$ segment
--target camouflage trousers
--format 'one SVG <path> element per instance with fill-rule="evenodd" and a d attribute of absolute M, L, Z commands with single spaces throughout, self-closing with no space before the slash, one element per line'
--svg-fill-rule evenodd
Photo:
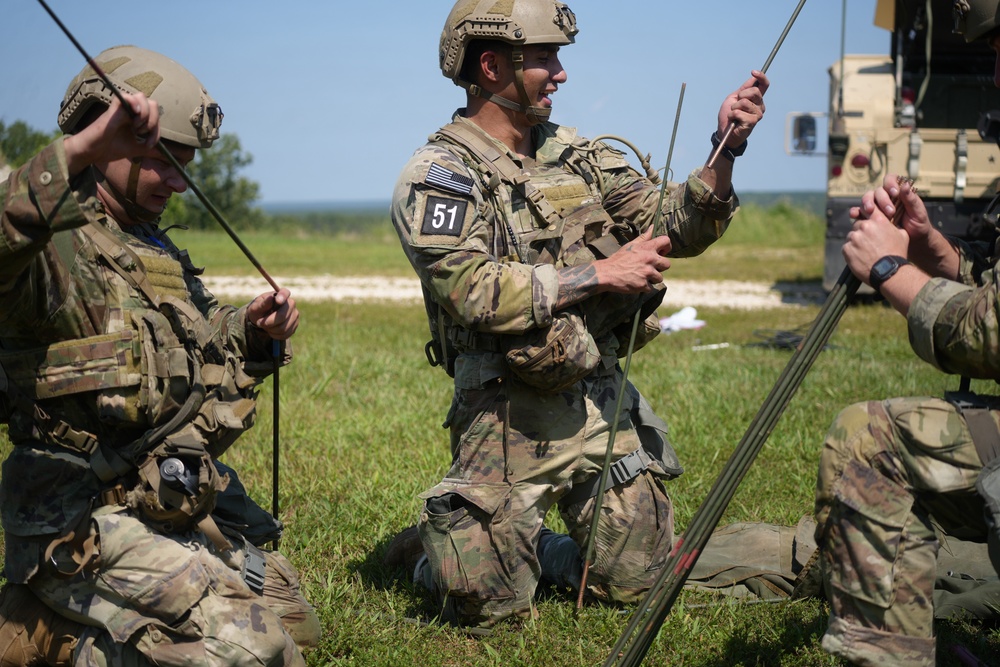
<path fill-rule="evenodd" d="M 860 665 L 935 665 L 933 592 L 939 543 L 934 526 L 952 536 L 971 541 L 985 541 L 984 503 L 974 488 L 982 465 L 965 421 L 952 404 L 935 398 L 900 398 L 852 405 L 841 412 L 829 430 L 821 456 L 816 495 L 817 540 L 826 593 L 831 605 L 830 624 L 821 644 L 828 651 Z"/>
<path fill-rule="evenodd" d="M 579 548 L 586 543 L 595 499 L 566 497 L 575 486 L 601 472 L 622 374 L 612 371 L 602 376 L 592 376 L 560 394 L 540 394 L 519 381 L 494 379 L 474 388 L 457 388 L 450 418 L 453 462 L 445 480 L 420 496 L 425 502 L 417 525 L 430 571 L 431 590 L 441 599 L 443 619 L 463 624 L 488 626 L 506 618 L 533 614 L 533 596 L 544 571 L 538 555 L 545 514 L 556 504 L 574 542 L 567 558 L 566 543 L 550 550 L 562 554 L 551 560 L 574 572 L 544 573 L 554 580 L 579 585 Z M 596 542 L 596 556 L 588 577 L 588 591 L 601 600 L 635 601 L 654 581 L 670 550 L 673 534 L 673 511 L 663 483 L 665 475 L 650 468 L 629 482 L 606 491 Z M 635 451 L 641 443 L 629 415 L 633 398 L 626 395 L 614 449 L 615 459 Z"/>
<path fill-rule="evenodd" d="M 299 592 L 298 576 L 288 560 L 276 552 L 265 552 L 267 563 L 263 597 L 254 593 L 240 576 L 244 553 L 238 548 L 221 555 L 201 533 L 166 535 L 152 529 L 123 508 L 107 507 L 94 511 L 90 523 L 100 552 L 96 566 L 68 579 L 54 574 L 45 566 L 27 583 L 37 596 L 53 610 L 86 626 L 73 655 L 77 667 L 104 667 L 110 665 L 275 665 L 305 665 L 299 647 L 318 644 L 320 628 L 315 613 Z M 59 571 L 71 571 L 75 568 L 69 548 L 59 547 L 52 558 Z"/>

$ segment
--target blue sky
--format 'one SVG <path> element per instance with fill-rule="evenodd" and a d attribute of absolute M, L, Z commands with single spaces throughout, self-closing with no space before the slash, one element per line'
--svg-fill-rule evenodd
<path fill-rule="evenodd" d="M 397 174 L 409 155 L 464 102 L 464 94 L 437 69 L 437 43 L 452 0 L 366 0 L 358 3 L 335 0 L 219 0 L 215 2 L 126 0 L 47 0 L 91 55 L 113 45 L 130 43 L 159 51 L 180 62 L 198 76 L 226 113 L 222 132 L 235 133 L 255 160 L 245 173 L 261 185 L 263 203 L 388 200 Z M 797 0 L 700 0 L 570 0 L 581 30 L 576 42 L 560 54 L 569 79 L 554 97 L 553 121 L 579 128 L 583 135 L 617 134 L 635 143 L 660 169 L 664 165 L 681 83 L 688 84 L 672 163 L 677 176 L 705 162 L 720 101 L 764 62 L 797 4 Z M 773 84 L 766 97 L 768 113 L 736 167 L 735 187 L 747 191 L 823 190 L 825 166 L 822 158 L 790 157 L 783 151 L 786 114 L 798 111 L 825 111 L 828 103 L 827 69 L 839 58 L 841 1 L 809 0 L 768 72 Z M 22 120 L 39 129 L 54 130 L 58 105 L 69 81 L 84 65 L 81 56 L 35 0 L 4 0 L 4 34 L 0 42 L 0 121 Z M 875 0 L 848 0 L 848 53 L 887 53 L 890 34 L 873 26 Z"/>

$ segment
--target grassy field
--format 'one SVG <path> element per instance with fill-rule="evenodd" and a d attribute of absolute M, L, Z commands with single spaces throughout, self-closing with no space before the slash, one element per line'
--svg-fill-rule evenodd
<path fill-rule="evenodd" d="M 572 601 L 557 596 L 538 600 L 539 621 L 499 627 L 490 636 L 473 638 L 456 629 L 412 622 L 433 620 L 433 606 L 403 571 L 385 568 L 381 562 L 386 546 L 398 531 L 414 522 L 420 507 L 416 495 L 437 482 L 449 464 L 447 433 L 440 427 L 450 400 L 450 381 L 442 371 L 428 367 L 422 349 L 427 336 L 422 305 L 301 303 L 302 326 L 295 340 L 296 359 L 281 375 L 281 508 L 287 531 L 281 547 L 301 570 L 305 592 L 322 618 L 325 637 L 308 664 L 400 667 L 447 666 L 569 666 L 601 664 L 629 620 L 627 610 L 591 605 L 575 615 Z M 698 309 L 706 327 L 659 337 L 635 357 L 631 378 L 671 425 L 671 438 L 687 472 L 668 486 L 676 507 L 678 531 L 683 531 L 787 361 L 790 352 L 749 346 L 771 331 L 796 329 L 811 322 L 819 308 L 806 307 L 752 312 Z M 792 524 L 811 511 L 818 453 L 826 429 L 840 408 L 855 401 L 898 395 L 936 395 L 958 384 L 917 361 L 908 348 L 904 320 L 878 304 L 852 307 L 784 415 L 727 510 L 722 522 L 753 521 Z M 724 667 L 731 665 L 837 665 L 818 647 L 829 610 L 816 600 L 774 604 L 716 604 L 708 595 L 684 592 L 668 618 L 644 664 Z M 821 274 L 821 222 L 780 206 L 767 211 L 747 208 L 726 238 L 701 258 L 676 263 L 667 278 L 818 281 Z M 355 238 L 284 238 L 263 232 L 245 238 L 272 274 L 411 275 L 394 236 L 379 232 Z M 261 504 L 269 505 L 271 476 L 271 383 L 263 386 L 259 425 L 226 455 Z M 939 626 L 940 665 L 963 664 L 951 657 L 950 646 L 959 643 L 985 659 L 1000 654 L 999 634 L 974 625 L 950 623 Z M 177 235 L 198 263 L 209 261 L 211 273 L 249 273 L 221 235 Z M 726 349 L 693 351 L 695 344 L 730 342 Z"/>

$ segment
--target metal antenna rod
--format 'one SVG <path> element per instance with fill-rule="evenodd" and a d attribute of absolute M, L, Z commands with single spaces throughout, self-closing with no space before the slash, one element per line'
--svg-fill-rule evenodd
<path fill-rule="evenodd" d="M 273 371 L 273 414 L 272 437 L 272 516 L 277 519 L 280 513 L 279 500 L 280 438 L 279 434 L 280 412 L 280 387 L 279 374 L 281 363 L 283 345 L 280 340 L 272 340 Z M 280 537 L 272 541 L 272 549 L 278 551 L 280 544 Z"/>
<path fill-rule="evenodd" d="M 620 389 L 617 397 L 616 406 L 609 433 L 609 439 L 598 484 L 598 488 L 590 527 L 584 552 L 584 562 L 577 602 L 577 609 L 581 609 L 590 567 L 594 559 L 597 528 L 599 524 L 604 495 L 610 472 L 611 462 L 624 397 L 640 319 L 641 306 L 633 318 L 633 322 Z M 671 162 L 687 83 L 682 83 L 665 167 L 656 212 L 651 226 L 655 234 L 655 229 L 662 219 L 662 209 L 666 194 Z"/>
<path fill-rule="evenodd" d="M 804 5 L 807 0 L 800 0 L 800 1 L 760 71 L 766 74 L 773 60 L 797 18 Z M 730 122 L 726 129 L 724 134 L 720 139 L 719 144 L 713 151 L 706 163 L 706 168 L 713 168 L 727 141 L 736 127 L 735 122 Z"/>
<path fill-rule="evenodd" d="M 851 272 L 846 267 L 800 346 L 795 352 L 702 504 L 696 512 L 682 538 L 678 539 L 657 580 L 633 613 L 629 626 L 622 634 L 604 663 L 604 667 L 634 667 L 641 663 L 672 607 L 683 585 L 742 480 L 807 373 L 831 336 L 847 306 L 861 283 Z"/>

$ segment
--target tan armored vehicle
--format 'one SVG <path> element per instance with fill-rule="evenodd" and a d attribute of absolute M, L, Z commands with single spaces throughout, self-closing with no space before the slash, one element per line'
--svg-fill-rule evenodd
<path fill-rule="evenodd" d="M 823 287 L 830 291 L 845 266 L 840 249 L 851 226 L 849 207 L 857 205 L 863 193 L 881 183 L 887 172 L 910 176 L 927 203 L 934 223 L 946 234 L 968 239 L 993 239 L 997 215 L 985 212 L 997 189 L 1000 161 L 996 135 L 1000 129 L 1000 92 L 985 73 L 993 71 L 994 53 L 982 42 L 968 44 L 953 31 L 952 0 L 878 0 L 874 24 L 891 31 L 886 55 L 845 55 L 830 68 L 830 108 L 826 114 L 792 114 L 788 150 L 795 154 L 817 154 L 817 118 L 828 118 L 826 236 Z M 994 136 L 983 139 L 980 131 Z"/>

